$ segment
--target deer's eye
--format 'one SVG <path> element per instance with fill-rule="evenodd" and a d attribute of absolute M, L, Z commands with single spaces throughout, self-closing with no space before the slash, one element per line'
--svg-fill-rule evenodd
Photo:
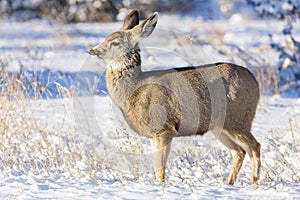
<path fill-rule="evenodd" d="M 112 42 L 111 45 L 113 46 L 117 46 L 121 43 L 117 42 Z"/>

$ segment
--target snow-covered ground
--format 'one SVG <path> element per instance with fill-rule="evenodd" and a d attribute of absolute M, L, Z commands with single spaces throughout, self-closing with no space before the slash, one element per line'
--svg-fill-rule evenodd
<path fill-rule="evenodd" d="M 45 100 L 30 98 L 17 98 L 12 101 L 0 98 L 0 141 L 0 198 L 35 199 L 210 199 L 300 199 L 300 99 L 276 96 L 262 96 L 253 126 L 253 133 L 262 146 L 261 158 L 262 162 L 261 177 L 257 188 L 250 184 L 250 160 L 246 158 L 235 185 L 230 186 L 223 183 L 229 172 L 231 163 L 229 151 L 208 133 L 203 137 L 176 138 L 173 143 L 167 171 L 167 181 L 162 184 L 154 183 L 150 157 L 151 153 L 147 139 L 139 137 L 126 129 L 119 112 L 112 104 L 108 95 L 83 97 L 76 97 L 66 94 L 66 98 Z M 279 33 L 284 26 L 284 22 L 253 20 L 248 20 L 237 14 L 228 21 L 216 21 L 206 22 L 199 19 L 174 16 L 160 16 L 157 29 L 150 38 L 141 43 L 145 70 L 175 66 L 223 61 L 233 61 L 244 66 L 245 60 L 235 48 L 230 49 L 227 44 L 236 45 L 248 53 L 250 65 L 253 57 L 265 64 L 276 66 L 278 54 L 270 48 L 268 33 Z M 102 23 L 86 24 L 56 25 L 38 20 L 23 23 L 11 22 L 0 22 L 0 60 L 6 71 L 15 72 L 20 70 L 20 65 L 26 70 L 40 70 L 44 68 L 66 72 L 92 71 L 103 75 L 103 65 L 87 55 L 86 51 L 104 39 L 106 35 L 121 27 L 121 23 L 100 24 Z"/>
<path fill-rule="evenodd" d="M 234 186 L 225 185 L 224 181 L 230 170 L 230 152 L 216 140 L 208 135 L 203 137 L 176 138 L 173 142 L 172 150 L 168 166 L 167 182 L 162 184 L 153 183 L 153 175 L 151 166 L 149 145 L 146 139 L 140 138 L 130 134 L 130 140 L 117 123 L 119 118 L 112 111 L 109 97 L 96 97 L 73 99 L 22 102 L 22 105 L 16 106 L 17 111 L 26 105 L 27 119 L 36 120 L 37 128 L 25 119 L 14 118 L 27 126 L 32 126 L 32 131 L 14 132 L 21 135 L 1 135 L 1 167 L 0 198 L 37 199 L 92 199 L 96 198 L 101 199 L 206 199 L 216 198 L 229 199 L 300 199 L 299 173 L 300 151 L 300 139 L 299 135 L 300 125 L 300 99 L 284 99 L 278 96 L 262 98 L 253 127 L 253 133 L 262 145 L 262 169 L 258 189 L 249 183 L 250 171 L 250 163 L 249 158 L 245 159 L 242 169 Z M 64 140 L 74 140 L 73 123 L 85 123 L 77 120 L 83 117 L 93 123 L 93 116 L 98 126 L 92 125 L 94 137 L 99 137 L 95 150 L 86 151 L 86 147 L 80 143 Z M 75 104 L 79 101 L 94 104 L 94 112 L 73 116 L 72 111 L 81 111 Z M 76 130 L 80 138 L 89 137 L 88 142 L 92 136 L 87 136 L 83 124 Z M 38 128 L 46 127 L 38 132 Z M 9 121 L 9 114 L 5 113 Z M 13 133 L 7 130 L 6 134 Z"/>

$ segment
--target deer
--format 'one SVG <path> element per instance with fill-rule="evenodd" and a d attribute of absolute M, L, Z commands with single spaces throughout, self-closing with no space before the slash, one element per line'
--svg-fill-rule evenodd
<path fill-rule="evenodd" d="M 99 44 L 88 51 L 89 55 L 96 56 L 106 63 L 106 84 L 108 93 L 114 103 L 119 108 L 130 128 L 141 136 L 149 138 L 154 152 L 152 157 L 156 182 L 164 182 L 167 162 L 171 147 L 171 143 L 174 138 L 195 135 L 201 136 L 210 131 L 217 137 L 220 142 L 230 150 L 232 159 L 232 165 L 225 184 L 233 185 L 242 166 L 246 153 L 249 155 L 251 163 L 251 172 L 250 183 L 257 185 L 259 180 L 260 164 L 260 145 L 251 132 L 252 125 L 260 95 L 259 85 L 255 77 L 247 68 L 227 62 L 222 62 L 197 66 L 191 66 L 158 70 L 143 71 L 141 61 L 141 50 L 139 44 L 141 40 L 151 35 L 155 28 L 158 20 L 158 12 L 153 13 L 140 24 L 138 10 L 132 10 L 125 18 L 122 29 L 109 35 Z"/>

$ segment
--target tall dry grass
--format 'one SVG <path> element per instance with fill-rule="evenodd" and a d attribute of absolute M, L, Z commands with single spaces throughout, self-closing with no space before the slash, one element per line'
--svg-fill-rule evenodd
<path fill-rule="evenodd" d="M 72 108 L 72 92 L 57 83 L 56 84 L 61 96 L 61 99 L 43 99 L 41 91 L 47 88 L 41 88 L 37 82 L 29 83 L 34 86 L 35 92 L 33 97 L 26 89 L 25 79 L 19 76 L 3 71 L 0 72 L 0 89 L 1 91 L 0 100 L 0 176 L 4 178 L 13 176 L 30 175 L 38 177 L 43 180 L 66 178 L 71 178 L 78 179 L 84 177 L 95 180 L 100 180 L 94 176 L 101 168 L 97 159 L 79 140 L 76 136 L 76 125 L 74 124 Z M 6 67 L 1 66 L 2 70 Z"/>

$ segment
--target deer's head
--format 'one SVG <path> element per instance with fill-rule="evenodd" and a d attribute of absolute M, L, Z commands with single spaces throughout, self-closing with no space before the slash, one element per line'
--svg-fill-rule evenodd
<path fill-rule="evenodd" d="M 118 31 L 111 34 L 100 44 L 90 49 L 88 52 L 91 55 L 95 55 L 101 59 L 105 61 L 111 61 L 115 60 L 124 55 L 126 55 L 133 50 L 138 48 L 138 43 L 141 39 L 149 36 L 153 31 L 156 25 L 158 17 L 158 13 L 154 13 L 148 18 L 139 25 L 139 14 L 137 10 L 132 10 L 128 15 L 125 20 L 121 31 Z"/>

